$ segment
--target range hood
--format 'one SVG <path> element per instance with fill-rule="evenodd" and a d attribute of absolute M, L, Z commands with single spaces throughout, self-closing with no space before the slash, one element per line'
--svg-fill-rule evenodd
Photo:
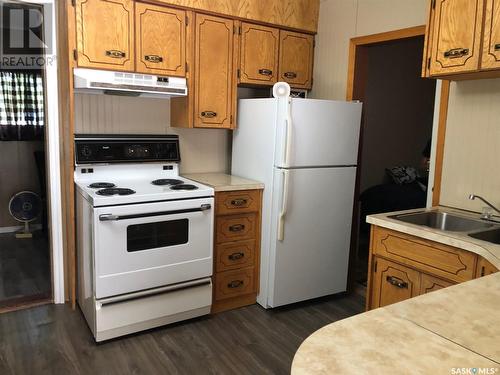
<path fill-rule="evenodd" d="M 75 93 L 112 94 L 110 95 L 133 96 L 160 98 L 168 98 L 174 96 L 187 96 L 187 87 L 185 78 L 160 76 L 143 74 L 79 68 L 74 68 L 74 83 Z"/>

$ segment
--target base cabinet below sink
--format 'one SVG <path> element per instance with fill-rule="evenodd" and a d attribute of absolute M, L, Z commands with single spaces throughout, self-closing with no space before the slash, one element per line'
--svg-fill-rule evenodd
<path fill-rule="evenodd" d="M 493 265 L 481 257 L 470 252 L 403 233 L 372 225 L 369 260 L 368 286 L 366 304 L 367 310 L 385 306 L 440 289 L 478 277 L 484 276 L 499 271 Z"/>

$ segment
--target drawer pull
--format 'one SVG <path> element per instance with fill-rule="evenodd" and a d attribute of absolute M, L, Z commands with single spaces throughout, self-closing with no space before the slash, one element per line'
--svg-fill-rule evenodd
<path fill-rule="evenodd" d="M 161 56 L 155 55 L 145 55 L 144 57 L 146 61 L 153 63 L 159 63 L 163 62 L 163 58 Z"/>
<path fill-rule="evenodd" d="M 259 69 L 259 74 L 267 76 L 272 76 L 273 72 L 272 70 L 266 69 Z"/>
<path fill-rule="evenodd" d="M 227 284 L 227 286 L 228 288 L 233 289 L 238 288 L 242 286 L 243 286 L 244 282 L 243 280 L 234 280 Z"/>
<path fill-rule="evenodd" d="M 116 50 L 106 50 L 105 52 L 106 56 L 113 58 L 124 58 L 126 57 L 126 53 L 124 51 Z"/>
<path fill-rule="evenodd" d="M 237 252 L 230 254 L 228 257 L 229 260 L 234 261 L 239 260 L 243 258 L 245 254 L 242 252 Z"/>
<path fill-rule="evenodd" d="M 217 113 L 213 111 L 202 111 L 201 114 L 202 117 L 209 118 L 213 118 L 217 116 Z"/>
<path fill-rule="evenodd" d="M 293 72 L 286 72 L 282 75 L 286 78 L 289 79 L 293 79 L 297 77 L 297 73 Z"/>
<path fill-rule="evenodd" d="M 234 232 L 240 232 L 244 230 L 245 229 L 245 225 L 243 224 L 234 224 L 236 225 L 232 225 L 229 227 L 229 231 Z"/>
<path fill-rule="evenodd" d="M 465 48 L 454 48 L 456 49 L 451 49 L 447 51 L 444 52 L 444 57 L 449 58 L 459 58 L 465 56 L 469 54 L 469 49 Z"/>
<path fill-rule="evenodd" d="M 408 287 L 408 283 L 396 277 L 392 276 L 387 276 L 386 279 L 387 283 L 388 282 L 392 285 L 402 289 L 407 289 Z"/>
<path fill-rule="evenodd" d="M 235 199 L 231 201 L 231 205 L 234 206 L 240 207 L 246 204 L 247 204 L 247 200 L 245 199 Z"/>
<path fill-rule="evenodd" d="M 500 49 L 500 44 L 495 44 L 494 49 L 496 50 L 494 51 L 499 51 Z"/>

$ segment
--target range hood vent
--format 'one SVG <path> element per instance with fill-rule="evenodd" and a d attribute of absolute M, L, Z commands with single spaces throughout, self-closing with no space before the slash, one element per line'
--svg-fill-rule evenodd
<path fill-rule="evenodd" d="M 134 73 L 120 72 L 78 68 L 74 68 L 74 85 L 76 93 L 111 94 L 112 95 L 149 97 L 158 98 L 168 98 L 174 96 L 187 96 L 187 87 L 185 78 L 160 76 Z"/>

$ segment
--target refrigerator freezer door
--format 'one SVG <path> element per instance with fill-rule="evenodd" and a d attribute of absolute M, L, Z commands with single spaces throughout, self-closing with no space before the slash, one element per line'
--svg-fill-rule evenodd
<path fill-rule="evenodd" d="M 267 294 L 267 307 L 275 307 L 344 291 L 346 291 L 354 190 L 356 167 L 345 168 L 276 169 L 273 196 L 273 210 L 271 224 L 271 239 L 269 279 Z M 283 237 L 280 241 L 278 229 L 281 217 L 283 221 Z M 285 178 L 288 174 L 287 197 L 284 197 Z"/>
<path fill-rule="evenodd" d="M 279 107 L 277 122 L 277 135 L 275 165 L 284 168 L 330 166 L 349 166 L 357 164 L 357 160 L 362 103 L 293 98 L 289 109 L 285 104 Z M 290 116 L 292 121 L 287 120 Z"/>

